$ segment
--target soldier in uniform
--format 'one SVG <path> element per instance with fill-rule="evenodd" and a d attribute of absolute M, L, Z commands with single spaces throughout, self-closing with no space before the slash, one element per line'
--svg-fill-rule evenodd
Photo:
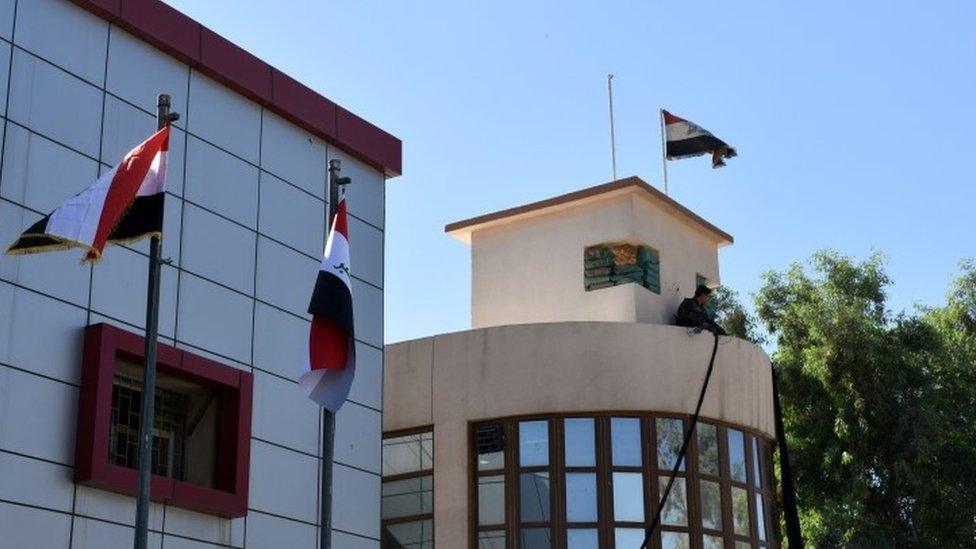
<path fill-rule="evenodd" d="M 696 328 L 708 330 L 718 335 L 727 335 L 726 331 L 715 322 L 705 307 L 711 299 L 712 290 L 704 285 L 699 285 L 696 289 L 694 297 L 684 299 L 679 306 L 675 315 L 675 321 L 677 325 L 690 328 Z"/>

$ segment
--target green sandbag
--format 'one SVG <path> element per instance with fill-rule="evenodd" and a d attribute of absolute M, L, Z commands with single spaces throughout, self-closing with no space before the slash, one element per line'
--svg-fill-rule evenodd
<path fill-rule="evenodd" d="M 637 275 L 638 277 L 643 276 L 644 270 L 639 266 L 633 265 L 635 266 L 614 266 L 613 270 L 613 274 L 620 275 Z"/>
<path fill-rule="evenodd" d="M 592 284 L 588 283 L 585 286 L 586 290 L 594 290 L 612 287 L 614 284 L 608 281 L 607 282 L 595 283 Z"/>
<path fill-rule="evenodd" d="M 616 284 L 627 283 L 641 283 L 643 277 L 639 274 L 619 275 L 615 274 L 610 276 L 610 280 Z"/>
<path fill-rule="evenodd" d="M 605 282 L 611 282 L 611 278 L 608 274 L 603 276 L 593 276 L 595 277 L 586 276 L 584 279 L 585 284 L 597 284 Z"/>
<path fill-rule="evenodd" d="M 609 267 L 613 266 L 613 258 L 600 258 L 598 259 L 588 259 L 584 261 L 584 266 L 586 269 L 602 267 Z"/>
<path fill-rule="evenodd" d="M 584 273 L 586 277 L 607 276 L 611 274 L 611 267 L 599 267 L 597 268 L 585 269 Z"/>
<path fill-rule="evenodd" d="M 585 249 L 584 255 L 584 259 L 591 259 L 612 258 L 613 256 L 612 252 L 609 248 L 601 246 L 596 246 Z"/>

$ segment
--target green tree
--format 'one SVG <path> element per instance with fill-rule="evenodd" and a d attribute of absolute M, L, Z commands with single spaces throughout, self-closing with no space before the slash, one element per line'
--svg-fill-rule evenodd
<path fill-rule="evenodd" d="M 769 272 L 755 298 L 756 312 L 775 346 L 773 361 L 778 365 L 785 429 L 790 444 L 805 539 L 812 547 L 976 547 L 976 271 L 972 263 L 963 263 L 961 276 L 951 288 L 946 306 L 893 315 L 885 305 L 890 282 L 880 253 L 862 262 L 831 252 L 816 253 L 807 267 L 796 263 L 784 272 Z"/>

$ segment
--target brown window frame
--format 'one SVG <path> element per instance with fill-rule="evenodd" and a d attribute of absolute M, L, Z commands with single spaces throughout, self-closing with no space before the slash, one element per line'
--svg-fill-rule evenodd
<path fill-rule="evenodd" d="M 434 468 L 430 468 L 401 474 L 381 476 L 381 484 L 397 481 L 430 476 L 432 480 L 431 491 L 431 512 L 423 513 L 389 519 L 381 518 L 381 547 L 386 547 L 385 533 L 387 526 L 429 520 L 434 528 L 434 509 L 436 494 L 433 488 Z M 430 433 L 433 444 L 434 431 L 433 426 L 424 426 L 415 428 L 384 432 L 382 436 L 383 441 L 390 439 L 420 434 Z M 435 544 L 435 539 L 432 529 L 431 545 Z M 432 464 L 436 464 L 432 454 Z"/>
<path fill-rule="evenodd" d="M 505 532 L 505 549 L 521 549 L 521 530 L 525 527 L 549 527 L 552 548 L 566 548 L 569 527 L 593 528 L 597 529 L 600 548 L 612 548 L 615 527 L 647 528 L 652 520 L 660 498 L 658 479 L 668 479 L 672 469 L 658 467 L 657 444 L 657 419 L 676 419 L 681 421 L 683 436 L 690 427 L 690 415 L 665 412 L 636 412 L 620 411 L 516 416 L 469 422 L 469 547 L 478 548 L 478 532 L 495 531 Z M 691 437 L 683 469 L 676 476 L 685 482 L 686 526 L 659 525 L 649 547 L 661 547 L 661 531 L 687 534 L 691 549 L 703 548 L 703 535 L 721 536 L 725 548 L 734 549 L 737 541 L 749 543 L 749 547 L 779 549 L 780 541 L 775 519 L 779 507 L 772 474 L 772 442 L 756 430 L 718 420 L 702 418 L 700 422 L 714 426 L 718 449 L 718 475 L 699 471 L 698 434 Z M 596 473 L 597 491 L 597 523 L 567 523 L 566 516 L 566 472 Z M 550 481 L 550 520 L 545 523 L 521 523 L 520 518 L 519 484 L 520 472 L 548 471 Z M 614 522 L 613 513 L 612 474 L 616 471 L 641 473 L 644 485 L 644 522 Z M 592 418 L 594 422 L 595 467 L 565 466 L 565 418 Z M 640 466 L 612 465 L 611 418 L 638 418 L 640 427 L 642 461 Z M 549 439 L 549 465 L 524 468 L 518 462 L 519 446 L 518 427 L 521 422 L 547 420 Z M 505 481 L 505 525 L 478 525 L 478 479 L 485 476 L 502 476 Z M 505 437 L 504 468 L 477 471 L 477 457 L 473 443 L 476 427 L 501 424 Z M 722 522 L 722 530 L 705 529 L 702 524 L 701 480 L 716 482 L 719 487 Z M 743 434 L 746 482 L 732 480 L 728 442 L 730 428 Z M 749 512 L 749 536 L 734 535 L 732 487 L 746 489 Z M 759 541 L 756 494 L 763 500 L 766 540 Z M 760 486 L 756 487 L 753 438 L 760 455 Z"/>

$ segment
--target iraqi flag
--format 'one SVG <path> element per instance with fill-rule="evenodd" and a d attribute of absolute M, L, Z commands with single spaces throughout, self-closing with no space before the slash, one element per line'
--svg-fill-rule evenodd
<path fill-rule="evenodd" d="M 132 242 L 147 236 L 160 235 L 162 230 L 166 165 L 170 127 L 166 126 L 129 152 L 120 163 L 98 179 L 94 184 L 68 200 L 48 215 L 27 229 L 7 250 L 8 255 L 28 254 L 67 249 L 76 247 L 88 250 L 84 261 L 96 262 L 100 259 L 105 245 Z"/>
<path fill-rule="evenodd" d="M 346 201 L 343 197 L 339 202 L 328 238 L 323 259 L 316 281 L 308 312 L 313 315 L 309 339 L 309 359 L 299 383 L 310 399 L 332 412 L 336 412 L 346 400 L 353 380 L 355 368 L 355 357 L 352 292 L 351 286 Z"/>
<path fill-rule="evenodd" d="M 724 159 L 736 156 L 736 150 L 701 127 L 689 121 L 676 116 L 665 110 L 662 110 L 666 133 L 666 156 L 668 160 L 677 159 L 708 154 L 712 154 L 712 168 L 725 167 Z"/>

